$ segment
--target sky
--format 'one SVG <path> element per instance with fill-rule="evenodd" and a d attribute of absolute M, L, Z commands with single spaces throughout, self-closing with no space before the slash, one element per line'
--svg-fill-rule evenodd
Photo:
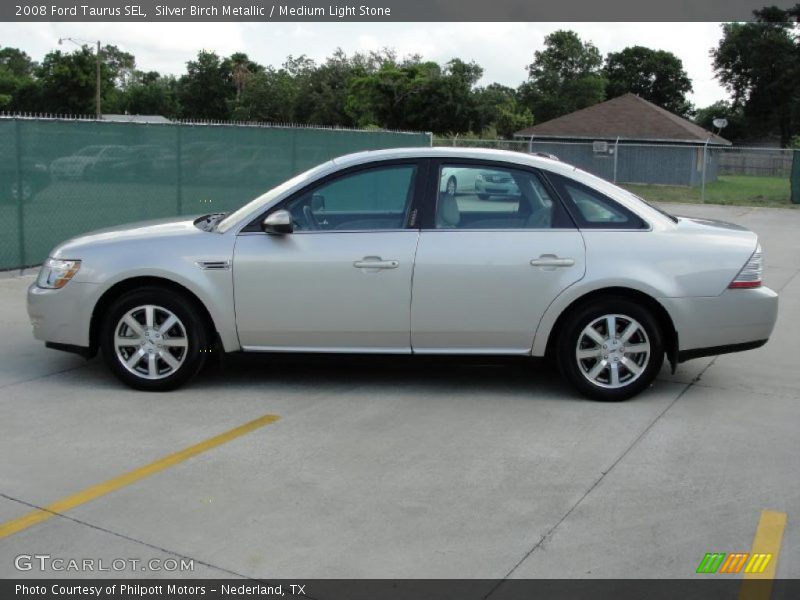
<path fill-rule="evenodd" d="M 135 55 L 138 69 L 178 75 L 184 71 L 186 63 L 201 49 L 226 55 L 242 50 L 258 63 L 279 66 L 288 55 L 306 55 L 320 62 L 338 47 L 349 53 L 394 47 L 400 57 L 417 53 L 428 59 L 443 63 L 455 57 L 476 62 L 484 68 L 483 85 L 495 82 L 515 87 L 527 78 L 526 66 L 532 62 L 534 52 L 542 48 L 545 35 L 559 29 L 575 30 L 584 41 L 592 41 L 603 55 L 635 44 L 671 51 L 681 59 L 694 87 L 690 100 L 699 108 L 729 97 L 714 77 L 709 50 L 716 46 L 721 36 L 720 23 L 317 23 L 152 23 L 0 23 L 0 46 L 18 47 L 38 61 L 50 50 L 58 48 L 58 37 L 72 37 L 112 44 Z"/>

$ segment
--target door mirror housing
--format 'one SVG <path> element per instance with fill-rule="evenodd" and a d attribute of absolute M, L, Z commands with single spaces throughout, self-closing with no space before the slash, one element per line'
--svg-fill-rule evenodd
<path fill-rule="evenodd" d="M 268 215 L 262 222 L 262 228 L 265 233 L 276 235 L 292 234 L 293 230 L 293 222 L 291 214 L 286 210 L 278 210 Z"/>

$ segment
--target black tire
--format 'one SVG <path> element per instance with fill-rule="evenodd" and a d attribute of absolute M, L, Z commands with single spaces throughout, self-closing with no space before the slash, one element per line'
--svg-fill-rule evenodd
<path fill-rule="evenodd" d="M 113 302 L 105 313 L 100 333 L 100 347 L 107 366 L 120 381 L 135 389 L 149 391 L 168 391 L 179 387 L 195 376 L 204 364 L 210 348 L 211 336 L 202 313 L 192 300 L 177 292 L 159 287 L 145 287 L 124 294 Z M 153 347 L 148 337 L 147 342 L 156 354 L 156 378 L 149 379 L 145 373 L 137 375 L 138 371 L 149 369 L 149 363 L 145 366 L 140 361 L 137 374 L 125 367 L 115 345 L 115 338 L 123 317 L 131 311 L 148 305 L 155 306 L 154 325 L 159 326 L 158 318 L 160 314 L 163 325 L 167 319 L 163 317 L 170 313 L 177 317 L 178 332 L 183 332 L 183 337 L 177 336 L 186 345 L 180 348 Z M 163 352 L 170 352 L 173 360 L 182 362 L 170 372 L 171 367 L 161 357 Z M 137 347 L 132 343 L 130 348 L 124 348 L 119 352 L 133 354 Z M 168 334 L 158 339 L 166 344 L 170 341 Z M 144 335 L 131 339 L 144 340 Z M 149 359 L 146 353 L 140 360 Z"/>
<path fill-rule="evenodd" d="M 626 400 L 638 394 L 650 385 L 662 366 L 664 358 L 663 336 L 657 321 L 648 309 L 624 297 L 606 296 L 579 306 L 568 316 L 556 342 L 556 352 L 559 369 L 567 381 L 583 395 L 593 400 L 614 402 Z M 579 344 L 585 344 L 589 337 L 582 334 L 590 324 L 597 324 L 601 329 L 608 320 L 598 321 L 605 316 L 614 316 L 615 334 L 607 346 L 593 341 L 579 348 L 589 353 L 598 352 L 598 358 L 578 359 Z M 616 346 L 622 339 L 623 330 L 634 322 L 639 326 L 628 341 L 621 344 L 621 349 Z M 633 347 L 642 347 L 649 342 L 649 353 L 631 354 L 623 352 Z M 612 361 L 618 376 L 618 387 L 612 387 Z M 590 380 L 591 371 L 594 366 L 600 369 L 596 379 Z M 630 368 L 640 370 L 637 374 L 625 367 L 632 362 L 641 361 Z M 608 328 L 606 324 L 606 330 L 600 333 L 601 338 L 607 336 Z M 624 382 L 629 377 L 629 383 Z M 596 348 L 590 344 L 597 344 Z"/>
<path fill-rule="evenodd" d="M 478 193 L 478 198 L 481 200 L 487 200 L 491 197 L 490 196 L 489 194 L 482 193 Z"/>

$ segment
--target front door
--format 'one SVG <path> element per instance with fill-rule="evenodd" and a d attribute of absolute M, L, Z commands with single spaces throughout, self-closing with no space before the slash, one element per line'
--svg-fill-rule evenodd
<path fill-rule="evenodd" d="M 410 310 L 413 263 L 419 235 L 418 229 L 407 227 L 413 203 L 418 168 L 415 161 L 361 169 L 335 176 L 312 186 L 275 208 L 289 210 L 294 220 L 294 233 L 282 235 L 271 235 L 259 232 L 242 232 L 237 239 L 233 264 L 235 303 L 238 334 L 244 350 L 321 351 L 410 352 Z"/>

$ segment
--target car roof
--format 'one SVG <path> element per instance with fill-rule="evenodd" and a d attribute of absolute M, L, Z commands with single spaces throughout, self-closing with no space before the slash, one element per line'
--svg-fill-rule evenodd
<path fill-rule="evenodd" d="M 472 159 L 514 163 L 561 171 L 573 171 L 574 167 L 561 162 L 556 159 L 523 152 L 496 149 L 452 147 L 411 147 L 364 151 L 335 158 L 331 161 L 338 168 L 374 161 L 410 158 L 437 158 L 460 159 Z"/>

